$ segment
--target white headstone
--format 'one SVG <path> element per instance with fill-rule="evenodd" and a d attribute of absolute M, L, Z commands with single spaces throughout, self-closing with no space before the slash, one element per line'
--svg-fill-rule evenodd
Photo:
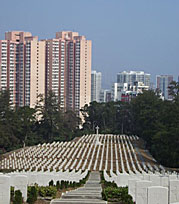
<path fill-rule="evenodd" d="M 148 200 L 147 204 L 168 204 L 168 188 L 164 187 L 154 186 L 150 187 L 148 187 L 147 202 Z"/>
<path fill-rule="evenodd" d="M 150 175 L 150 181 L 152 181 L 152 186 L 160 186 L 160 176 L 156 175 Z"/>
<path fill-rule="evenodd" d="M 128 185 L 128 180 L 131 179 L 129 174 L 125 173 L 123 173 L 119 175 L 118 176 L 116 179 L 116 182 L 118 187 L 124 187 Z"/>
<path fill-rule="evenodd" d="M 15 189 L 16 190 L 20 190 L 22 194 L 22 196 L 25 202 L 27 199 L 27 190 L 28 180 L 27 176 L 23 175 L 18 175 L 16 176 L 15 176 L 13 181 Z"/>
<path fill-rule="evenodd" d="M 147 204 L 147 188 L 151 186 L 152 182 L 150 181 L 146 181 L 142 180 L 144 181 L 137 181 L 136 184 L 136 197 L 135 195 L 136 199 L 136 204 Z"/>
<path fill-rule="evenodd" d="M 169 185 L 169 199 L 170 203 L 174 203 L 179 202 L 179 180 L 170 180 Z"/>
<path fill-rule="evenodd" d="M 8 176 L 0 175 L 0 204 L 9 204 L 10 202 L 10 177 Z"/>
<path fill-rule="evenodd" d="M 136 182 L 140 180 L 134 179 L 129 179 L 128 182 L 128 192 L 132 197 L 134 202 L 136 200 L 135 197 L 136 183 Z"/>
<path fill-rule="evenodd" d="M 169 185 L 169 178 L 165 176 L 161 176 L 163 177 L 160 177 L 160 185 L 163 187 L 167 187 L 168 189 Z"/>

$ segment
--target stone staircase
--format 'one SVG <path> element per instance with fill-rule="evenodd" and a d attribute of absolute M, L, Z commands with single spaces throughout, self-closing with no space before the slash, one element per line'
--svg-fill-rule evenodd
<path fill-rule="evenodd" d="M 84 186 L 85 187 L 82 187 L 72 191 L 70 191 L 63 195 L 60 199 L 56 199 L 52 200 L 50 204 L 71 204 L 75 203 L 82 204 L 104 204 L 108 202 L 102 200 L 102 198 L 101 194 L 102 188 L 100 182 L 100 176 L 99 172 L 97 172 L 93 171 L 95 172 L 91 172 L 88 180 Z"/>

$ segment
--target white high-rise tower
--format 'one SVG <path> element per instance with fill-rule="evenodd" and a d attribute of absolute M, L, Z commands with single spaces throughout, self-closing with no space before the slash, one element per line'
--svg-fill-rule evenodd
<path fill-rule="evenodd" d="M 100 102 L 100 98 L 101 84 L 101 72 L 92 71 L 91 74 L 91 101 L 93 101 Z"/>

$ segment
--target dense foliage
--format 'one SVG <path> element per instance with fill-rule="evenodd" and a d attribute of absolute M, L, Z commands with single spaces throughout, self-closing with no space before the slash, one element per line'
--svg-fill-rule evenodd
<path fill-rule="evenodd" d="M 170 86 L 170 93 L 173 97 L 173 101 L 162 100 L 157 92 L 151 91 L 153 90 L 146 91 L 135 98 L 129 103 L 120 102 L 122 101 L 116 102 L 102 103 L 92 102 L 89 107 L 87 104 L 82 110 L 82 113 L 86 121 L 83 127 L 85 131 L 94 132 L 97 125 L 100 127 L 100 133 L 127 134 L 135 134 L 144 139 L 146 143 L 146 148 L 150 150 L 154 157 L 162 164 L 169 167 L 179 167 L 179 100 L 179 83 L 172 82 Z"/>
<path fill-rule="evenodd" d="M 34 145 L 39 143 L 57 141 L 65 141 L 73 139 L 75 137 L 80 121 L 79 117 L 77 117 L 75 113 L 69 110 L 64 113 L 60 108 L 59 102 L 55 96 L 51 91 L 48 93 L 46 99 L 39 95 L 40 99 L 35 108 L 26 107 L 14 107 L 13 109 L 9 99 L 9 91 L 2 91 L 0 94 L 0 153 L 4 153 L 8 151 L 22 147 L 26 145 Z"/>
<path fill-rule="evenodd" d="M 103 199 L 109 202 L 118 202 L 120 204 L 133 204 L 132 198 L 128 193 L 128 188 L 126 187 L 115 187 L 117 188 L 112 187 L 108 187 L 103 190 Z"/>
<path fill-rule="evenodd" d="M 20 190 L 16 190 L 14 194 L 14 199 L 13 204 L 23 204 L 23 200 L 21 191 Z"/>
<path fill-rule="evenodd" d="M 112 182 L 108 182 L 104 179 L 104 175 L 102 170 L 101 175 L 101 181 L 103 190 L 102 191 L 102 198 L 107 201 L 110 202 L 116 202 L 120 204 L 133 204 L 133 202 L 132 198 L 128 193 L 128 187 L 118 187 L 116 183 Z"/>
<path fill-rule="evenodd" d="M 32 204 L 34 204 L 37 199 L 38 194 L 37 189 L 35 186 L 28 186 L 28 194 L 27 203 Z"/>

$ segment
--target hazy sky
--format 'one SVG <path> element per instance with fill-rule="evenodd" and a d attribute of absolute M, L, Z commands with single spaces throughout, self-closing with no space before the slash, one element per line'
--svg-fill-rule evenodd
<path fill-rule="evenodd" d="M 179 0 L 27 0 L 0 0 L 0 39 L 4 39 L 4 34 L 6 31 L 17 30 L 31 31 L 33 35 L 38 35 L 40 39 L 55 37 L 55 31 L 68 30 L 77 31 L 81 34 L 92 40 L 93 47 L 92 50 L 92 69 L 102 72 L 103 78 L 103 83 L 104 87 L 110 87 L 112 82 L 116 81 L 116 74 L 121 71 L 126 70 L 142 70 L 152 74 L 152 79 L 154 82 L 156 74 L 172 74 L 175 78 L 179 73 Z"/>

